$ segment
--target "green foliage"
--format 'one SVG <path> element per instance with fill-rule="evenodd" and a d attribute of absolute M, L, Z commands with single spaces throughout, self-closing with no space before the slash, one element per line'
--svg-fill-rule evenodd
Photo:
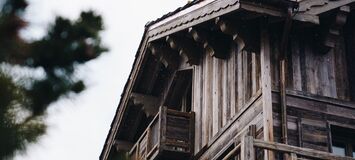
<path fill-rule="evenodd" d="M 0 159 L 12 157 L 16 151 L 24 151 L 29 143 L 36 142 L 39 136 L 45 134 L 46 126 L 43 117 L 48 106 L 63 96 L 74 95 L 71 93 L 80 93 L 85 89 L 85 85 L 83 81 L 75 76 L 75 71 L 77 66 L 95 58 L 107 50 L 101 43 L 100 34 L 103 29 L 103 22 L 101 17 L 92 11 L 82 12 L 77 20 L 72 21 L 62 17 L 57 17 L 52 25 L 51 24 L 46 35 L 41 39 L 30 42 L 25 41 L 18 34 L 27 24 L 21 17 L 27 6 L 26 0 L 7 0 L 1 5 L 0 20 L 0 125 Z M 13 75 L 11 70 L 29 70 L 29 72 L 39 69 L 43 71 L 41 78 L 35 76 Z M 2 69 L 6 66 L 13 69 L 8 70 Z"/>

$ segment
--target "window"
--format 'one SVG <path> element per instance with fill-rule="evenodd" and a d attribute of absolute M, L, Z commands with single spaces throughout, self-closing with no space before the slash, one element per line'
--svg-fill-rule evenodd
<path fill-rule="evenodd" d="M 192 101 L 192 69 L 187 69 L 183 70 L 179 70 L 176 74 L 168 92 L 168 94 L 164 105 L 168 107 L 170 109 L 172 109 L 185 112 L 189 112 L 191 111 Z"/>
<path fill-rule="evenodd" d="M 332 147 L 332 153 L 333 153 L 340 156 L 344 156 L 353 157 L 355 158 L 355 131 L 354 129 L 350 129 L 337 126 L 331 126 Z"/>

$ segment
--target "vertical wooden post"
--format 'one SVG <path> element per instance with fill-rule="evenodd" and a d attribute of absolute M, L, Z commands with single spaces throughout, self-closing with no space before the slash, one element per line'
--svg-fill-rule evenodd
<path fill-rule="evenodd" d="M 189 130 L 189 151 L 193 154 L 194 154 L 195 142 L 194 144 L 195 140 L 195 113 L 193 112 L 188 113 L 190 114 L 190 120 L 189 118 L 190 123 Z"/>
<path fill-rule="evenodd" d="M 286 78 L 286 74 L 287 74 L 286 70 L 287 64 L 286 66 L 287 49 L 289 37 L 290 32 L 292 24 L 292 17 L 293 11 L 292 7 L 289 7 L 287 16 L 285 22 L 280 49 L 280 54 L 279 65 L 280 71 L 279 70 L 280 83 L 279 81 L 280 87 L 280 97 L 281 115 L 282 119 L 281 121 L 282 127 L 281 125 L 282 131 L 282 141 L 284 144 L 288 144 L 288 140 L 287 131 L 288 127 L 287 126 L 287 112 L 286 91 L 286 87 L 287 83 Z M 287 156 L 286 153 L 285 156 Z"/>
<path fill-rule="evenodd" d="M 290 160 L 297 160 L 297 155 L 294 153 L 289 154 L 291 155 L 290 158 Z"/>
<path fill-rule="evenodd" d="M 256 125 L 250 125 L 249 127 L 249 131 L 248 135 L 253 137 L 254 139 L 256 136 Z"/>
<path fill-rule="evenodd" d="M 284 144 L 288 144 L 287 121 L 287 109 L 286 92 L 286 66 L 286 61 L 284 58 L 280 60 L 280 97 L 281 114 L 282 120 L 281 119 L 282 137 L 282 141 Z"/>
<path fill-rule="evenodd" d="M 166 141 L 166 121 L 167 111 L 167 107 L 163 106 L 161 106 L 160 109 L 159 113 L 160 119 L 160 132 L 159 145 L 159 149 L 163 149 L 164 147 L 164 145 Z"/>
<path fill-rule="evenodd" d="M 255 160 L 255 153 L 253 141 L 255 139 L 251 136 L 244 136 L 243 138 L 242 136 L 241 147 L 241 160 Z"/>
<path fill-rule="evenodd" d="M 271 81 L 271 77 L 270 52 L 270 48 L 268 31 L 267 26 L 265 20 L 262 20 L 260 27 L 261 27 L 261 48 L 260 52 L 261 64 L 262 92 L 263 114 L 263 130 L 264 140 L 267 141 L 273 142 L 274 141 L 273 130 L 273 125 L 272 106 L 272 102 Z M 265 151 L 265 159 L 268 160 L 273 160 L 274 156 L 272 151 Z"/>

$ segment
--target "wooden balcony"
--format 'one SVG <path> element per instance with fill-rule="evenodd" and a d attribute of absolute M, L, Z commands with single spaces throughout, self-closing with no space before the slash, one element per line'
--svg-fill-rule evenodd
<path fill-rule="evenodd" d="M 194 132 L 194 112 L 181 112 L 173 110 L 168 109 L 165 107 L 161 107 L 158 113 L 154 118 L 140 138 L 138 140 L 129 153 L 130 160 L 146 160 L 169 159 L 188 159 L 192 156 L 193 152 Z"/>

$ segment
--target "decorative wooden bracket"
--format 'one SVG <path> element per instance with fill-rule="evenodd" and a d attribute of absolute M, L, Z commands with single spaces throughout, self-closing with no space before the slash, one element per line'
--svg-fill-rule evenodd
<path fill-rule="evenodd" d="M 298 7 L 298 12 L 305 12 L 311 10 L 312 7 L 318 7 L 327 5 L 329 2 L 329 0 L 307 0 L 300 2 L 299 9 Z"/>
<path fill-rule="evenodd" d="M 190 27 L 188 31 L 196 42 L 201 43 L 205 52 L 206 52 L 212 56 L 218 58 L 225 59 L 228 57 L 229 53 L 230 43 L 230 39 L 225 37 L 224 35 L 216 34 L 218 33 L 208 32 L 204 30 Z"/>
<path fill-rule="evenodd" d="M 160 42 L 152 42 L 148 44 L 148 48 L 152 54 L 154 56 L 167 68 L 171 68 L 173 69 L 177 67 L 179 63 L 180 60 L 179 57 L 176 52 L 169 47 L 166 43 Z"/>
<path fill-rule="evenodd" d="M 347 17 L 350 12 L 350 7 L 348 6 L 342 6 L 337 13 L 333 22 L 329 27 L 326 32 L 324 38 L 321 43 L 322 43 L 320 49 L 321 53 L 326 54 L 324 53 L 328 53 L 328 51 L 334 48 L 340 36 L 341 31 L 347 20 Z"/>
<path fill-rule="evenodd" d="M 219 28 L 222 33 L 232 36 L 233 41 L 238 45 L 238 51 L 240 51 L 244 49 L 255 52 L 259 52 L 260 50 L 260 42 L 258 38 L 256 38 L 261 36 L 256 35 L 254 35 L 258 33 L 256 29 L 245 26 L 241 26 L 242 24 L 239 25 L 232 21 L 221 17 L 217 17 L 215 20 L 215 23 Z"/>
<path fill-rule="evenodd" d="M 231 35 L 233 40 L 238 46 L 238 52 L 239 52 L 244 49 L 245 45 L 245 43 L 242 37 L 239 35 L 235 25 L 232 24 L 228 21 L 223 20 L 219 17 L 218 16 L 215 20 L 215 24 L 220 28 L 221 32 L 222 32 L 228 35 Z"/>
<path fill-rule="evenodd" d="M 171 48 L 178 51 L 180 55 L 185 55 L 188 59 L 188 63 L 191 65 L 195 65 L 199 64 L 200 56 L 200 55 L 202 51 L 196 46 L 194 41 L 189 39 L 190 38 L 185 38 L 181 36 L 167 36 L 166 39 Z"/>

